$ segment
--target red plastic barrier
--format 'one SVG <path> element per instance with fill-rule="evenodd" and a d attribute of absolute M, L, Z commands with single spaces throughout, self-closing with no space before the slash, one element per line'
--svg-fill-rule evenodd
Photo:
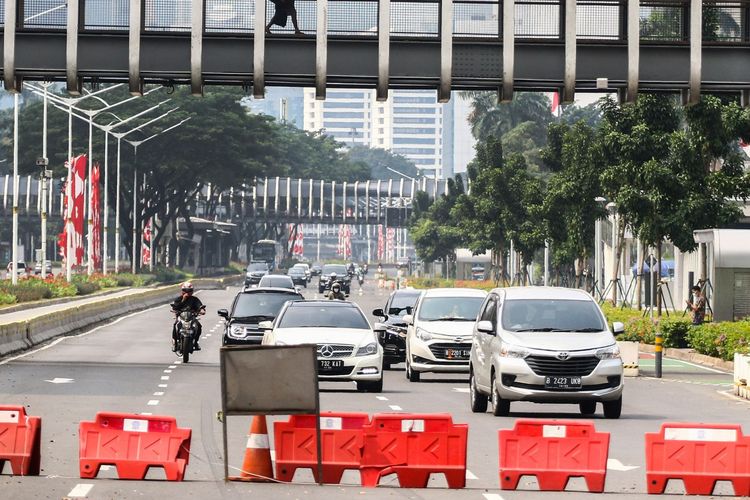
<path fill-rule="evenodd" d="M 175 418 L 167 416 L 150 416 L 134 414 L 110 413 L 97 413 L 95 422 L 81 422 L 79 428 L 80 447 L 79 458 L 80 478 L 93 478 L 97 476 L 101 465 L 115 465 L 119 479 L 144 479 L 150 467 L 163 467 L 168 481 L 182 481 L 188 463 L 191 438 L 191 430 L 178 428 Z"/>
<path fill-rule="evenodd" d="M 425 488 L 431 473 L 444 473 L 450 488 L 465 488 L 468 425 L 464 424 L 454 424 L 449 414 L 376 414 L 373 418 L 372 423 L 364 428 L 364 445 L 361 470 L 362 485 L 368 487 L 377 486 L 381 477 L 396 472 L 401 487 L 412 488 Z"/>
<path fill-rule="evenodd" d="M 713 491 L 716 481 L 731 481 L 736 496 L 750 496 L 750 437 L 744 437 L 740 425 L 725 424 L 670 423 L 663 423 L 659 433 L 646 433 L 646 465 L 647 487 L 649 494 L 663 494 L 669 479 L 682 479 L 687 494 L 700 495 L 710 495 Z"/>
<path fill-rule="evenodd" d="M 361 461 L 363 440 L 363 427 L 371 421 L 366 413 L 321 413 L 322 467 L 322 483 L 335 484 L 340 483 L 344 471 L 348 469 L 359 470 Z M 297 469 L 308 468 L 312 470 L 314 477 L 318 482 L 316 428 L 314 415 L 291 416 L 288 422 L 274 422 L 274 429 L 276 478 L 283 481 L 291 481 Z"/>
<path fill-rule="evenodd" d="M 8 406 L 0 405 L 0 474 L 3 469 L 6 461 L 10 462 L 11 469 L 13 474 L 22 476 L 39 475 L 40 471 L 40 458 L 41 430 L 42 422 L 40 417 L 27 416 L 23 406 Z"/>
<path fill-rule="evenodd" d="M 513 430 L 499 430 L 499 469 L 501 490 L 515 490 L 521 477 L 527 475 L 536 476 L 540 490 L 553 491 L 563 491 L 571 477 L 583 477 L 590 492 L 603 492 L 604 488 L 610 437 L 609 433 L 597 432 L 592 421 L 574 421 L 523 419 L 518 419 Z"/>

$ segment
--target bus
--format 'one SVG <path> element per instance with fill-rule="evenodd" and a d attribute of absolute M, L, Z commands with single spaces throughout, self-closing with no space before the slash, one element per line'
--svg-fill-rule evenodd
<path fill-rule="evenodd" d="M 284 257 L 284 252 L 281 244 L 273 240 L 259 240 L 252 245 L 251 252 L 251 257 L 252 261 L 262 261 L 267 263 L 270 271 L 275 271 L 279 269 L 281 261 Z"/>

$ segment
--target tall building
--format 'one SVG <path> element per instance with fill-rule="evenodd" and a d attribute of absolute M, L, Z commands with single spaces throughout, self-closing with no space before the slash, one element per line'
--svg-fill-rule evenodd
<path fill-rule="evenodd" d="M 303 118 L 304 108 L 303 89 L 290 87 L 268 87 L 266 90 L 266 95 L 264 99 L 260 99 L 248 98 L 246 101 L 252 112 L 258 114 L 265 114 L 273 117 L 279 121 L 285 121 L 300 128 L 304 128 Z"/>

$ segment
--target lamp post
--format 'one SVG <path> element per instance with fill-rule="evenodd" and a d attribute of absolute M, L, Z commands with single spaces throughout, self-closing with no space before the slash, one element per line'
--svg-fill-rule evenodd
<path fill-rule="evenodd" d="M 595 267 L 593 275 L 594 283 L 594 292 L 601 286 L 602 280 L 602 269 L 601 242 L 602 233 L 601 220 L 598 216 L 595 223 Z M 599 196 L 594 199 L 597 204 L 602 205 L 607 201 L 603 196 Z"/>
<path fill-rule="evenodd" d="M 619 269 L 618 254 L 617 248 L 618 244 L 618 229 L 617 204 L 613 202 L 608 202 L 606 208 L 612 219 L 612 234 L 611 238 L 612 250 L 612 264 L 613 268 L 612 273 L 612 302 L 614 306 L 617 306 L 617 289 Z"/>
<path fill-rule="evenodd" d="M 19 93 L 15 92 L 14 97 L 13 128 L 13 195 L 12 218 L 12 258 L 10 270 L 12 271 L 11 281 L 14 286 L 18 283 L 18 209 L 19 184 L 18 163 L 18 117 Z"/>

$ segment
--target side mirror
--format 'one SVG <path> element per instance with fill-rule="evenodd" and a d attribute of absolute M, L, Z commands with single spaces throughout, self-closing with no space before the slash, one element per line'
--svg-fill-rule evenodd
<path fill-rule="evenodd" d="M 488 334 L 493 335 L 495 334 L 494 328 L 491 321 L 483 320 L 477 323 L 477 329 L 479 332 Z"/>
<path fill-rule="evenodd" d="M 612 326 L 612 330 L 613 334 L 617 335 L 618 334 L 624 333 L 625 329 L 624 324 L 621 322 L 614 322 Z"/>
<path fill-rule="evenodd" d="M 273 322 L 271 321 L 261 321 L 258 325 L 259 328 L 263 330 L 272 330 L 273 328 Z"/>
<path fill-rule="evenodd" d="M 408 314 L 403 317 L 403 321 L 408 325 L 413 325 L 413 316 L 410 314 Z"/>
<path fill-rule="evenodd" d="M 227 309 L 219 309 L 217 312 L 218 315 L 223 318 L 227 320 L 229 319 L 229 313 Z"/>
<path fill-rule="evenodd" d="M 409 315 L 413 314 L 413 310 L 412 306 L 407 306 L 406 309 L 406 313 Z"/>
<path fill-rule="evenodd" d="M 372 310 L 372 314 L 373 316 L 385 318 L 386 316 L 383 309 L 380 308 Z"/>
<path fill-rule="evenodd" d="M 374 324 L 373 329 L 375 333 L 381 333 L 386 331 L 386 325 L 383 323 L 378 322 Z"/>

